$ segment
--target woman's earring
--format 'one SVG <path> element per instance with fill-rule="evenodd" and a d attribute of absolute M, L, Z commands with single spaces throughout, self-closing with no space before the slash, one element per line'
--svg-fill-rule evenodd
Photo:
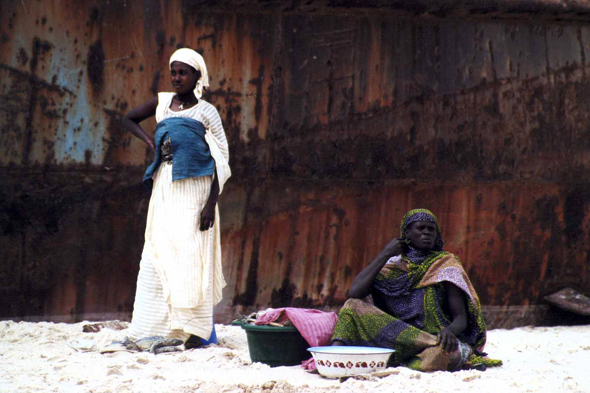
<path fill-rule="evenodd" d="M 410 240 L 407 238 L 405 239 L 404 240 L 407 246 L 408 245 L 409 247 L 410 243 Z"/>

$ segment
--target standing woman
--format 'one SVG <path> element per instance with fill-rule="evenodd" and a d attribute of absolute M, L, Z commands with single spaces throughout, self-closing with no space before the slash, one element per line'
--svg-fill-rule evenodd
<path fill-rule="evenodd" d="M 144 247 L 139 271 L 133 316 L 128 335 L 132 340 L 157 335 L 187 341 L 192 334 L 204 340 L 215 339 L 213 327 L 213 308 L 221 299 L 225 283 L 222 272 L 219 215 L 217 199 L 230 175 L 228 145 L 219 114 L 214 106 L 202 99 L 203 88 L 208 87 L 208 73 L 203 57 L 192 49 L 181 48 L 172 55 L 169 62 L 173 92 L 164 92 L 128 112 L 122 123 L 124 127 L 147 144 L 155 153 L 155 160 L 146 170 L 143 183 L 152 190 L 147 219 Z M 156 116 L 157 128 L 153 139 L 140 125 L 141 121 Z"/>

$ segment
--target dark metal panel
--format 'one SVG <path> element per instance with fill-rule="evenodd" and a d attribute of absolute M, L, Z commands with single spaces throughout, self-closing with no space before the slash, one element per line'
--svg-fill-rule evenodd
<path fill-rule="evenodd" d="M 561 285 L 588 288 L 588 250 L 585 243 L 588 239 L 586 220 L 581 218 L 576 222 L 578 226 L 567 235 L 572 218 L 566 211 L 575 209 L 571 194 L 583 190 L 543 185 L 524 186 L 515 194 L 513 184 L 482 184 L 474 186 L 442 183 L 394 185 L 360 188 L 340 187 L 327 190 L 302 183 L 296 192 L 300 202 L 291 209 L 273 214 L 270 218 L 258 223 L 249 231 L 230 236 L 230 245 L 234 236 L 246 239 L 245 255 L 257 255 L 255 267 L 252 262 L 236 274 L 234 303 L 247 308 L 279 307 L 288 305 L 332 307 L 342 303 L 355 275 L 374 258 L 391 238 L 399 236 L 399 222 L 406 211 L 412 208 L 428 206 L 436 213 L 443 227 L 446 249 L 457 254 L 462 261 L 480 295 L 483 305 L 521 305 L 536 304 L 542 296 Z M 282 197 L 281 187 L 273 187 L 264 194 L 267 201 Z M 561 248 L 559 244 L 567 244 L 569 249 Z"/>
<path fill-rule="evenodd" d="M 459 253 L 485 305 L 536 305 L 543 293 L 565 284 L 588 290 L 588 216 L 589 118 L 586 67 L 590 29 L 574 21 L 587 18 L 583 3 L 535 2 L 525 10 L 521 2 L 498 1 L 494 16 L 514 9 L 524 14 L 561 6 L 566 14 L 536 20 L 483 17 L 487 11 L 451 1 L 441 6 L 435 2 L 367 2 L 360 13 L 353 2 L 310 2 L 308 6 L 261 2 L 248 9 L 239 2 L 159 1 L 128 2 L 95 0 L 81 7 L 77 1 L 3 3 L 0 19 L 0 95 L 0 287 L 4 316 L 72 314 L 72 320 L 83 315 L 131 311 L 149 195 L 139 185 L 142 170 L 152 157 L 144 145 L 121 130 L 120 119 L 126 111 L 169 87 L 167 60 L 176 47 L 190 45 L 204 54 L 211 73 L 211 88 L 204 97 L 219 109 L 230 143 L 234 176 L 221 198 L 224 264 L 227 285 L 218 311 L 220 318 L 230 319 L 236 311 L 283 305 L 337 307 L 344 300 L 352 279 L 398 231 L 398 223 L 406 209 L 428 207 L 442 220 L 448 250 Z M 439 15 L 416 17 L 418 11 Z"/>

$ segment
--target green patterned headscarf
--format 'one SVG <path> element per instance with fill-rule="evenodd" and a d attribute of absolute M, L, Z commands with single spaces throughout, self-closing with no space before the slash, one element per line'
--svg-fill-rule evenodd
<path fill-rule="evenodd" d="M 439 252 L 443 251 L 444 243 L 442 239 L 442 233 L 436 216 L 430 211 L 426 209 L 413 209 L 406 213 L 403 218 L 400 226 L 401 238 L 405 238 L 405 233 L 411 223 L 418 221 L 428 221 L 435 224 L 437 232 L 433 248 L 430 250 L 419 250 L 408 244 L 408 252 L 403 254 L 414 263 L 420 264 L 421 263 L 434 252 Z"/>

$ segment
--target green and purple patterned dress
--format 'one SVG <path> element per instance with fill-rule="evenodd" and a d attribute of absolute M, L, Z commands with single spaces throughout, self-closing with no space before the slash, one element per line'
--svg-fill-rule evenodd
<path fill-rule="evenodd" d="M 442 251 L 443 244 L 440 230 L 435 216 L 424 208 L 408 212 L 402 221 L 402 237 L 408 225 L 415 221 L 426 220 L 436 223 L 438 233 L 434 249 L 425 253 L 411 248 L 407 254 L 389 260 L 374 279 L 371 295 L 364 299 L 349 299 L 340 311 L 338 321 L 332 339 L 350 345 L 391 348 L 396 350 L 390 361 L 390 365 L 402 365 L 421 371 L 455 370 L 476 365 L 499 366 L 502 361 L 486 358 L 482 351 L 486 340 L 486 327 L 481 311 L 479 299 L 458 258 L 452 254 Z M 467 300 L 468 323 L 466 329 L 456 337 L 460 341 L 457 351 L 446 353 L 438 343 L 437 334 L 453 321 L 443 282 L 450 282 L 462 290 Z"/>

